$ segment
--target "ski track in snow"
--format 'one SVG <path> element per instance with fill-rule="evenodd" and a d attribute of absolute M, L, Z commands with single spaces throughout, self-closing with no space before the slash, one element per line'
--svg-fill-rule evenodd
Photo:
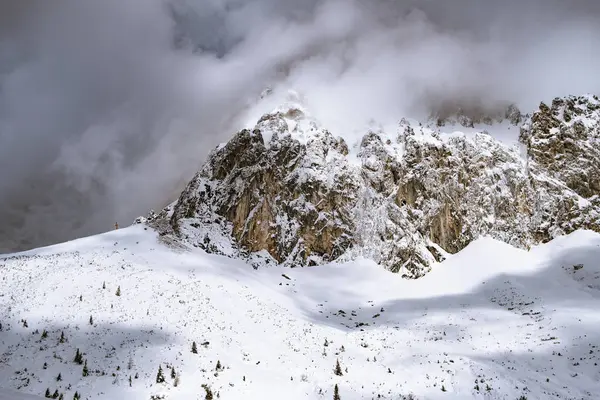
<path fill-rule="evenodd" d="M 200 250 L 176 251 L 161 244 L 155 231 L 137 226 L 38 250 L 0 257 L 0 388 L 0 399 L 19 399 L 8 389 L 43 397 L 47 388 L 62 393 L 70 400 L 77 390 L 84 399 L 144 399 L 164 395 L 165 399 L 205 399 L 204 383 L 221 399 L 333 399 L 334 384 L 339 385 L 341 399 L 400 399 L 412 393 L 416 399 L 574 399 L 597 399 L 600 392 L 600 234 L 579 231 L 526 252 L 488 238 L 479 239 L 414 282 L 392 274 L 368 260 L 298 269 L 274 267 L 254 269 L 242 261 L 207 254 Z M 77 348 L 83 352 L 90 374 L 83 378 L 81 365 L 72 362 Z M 166 383 L 155 383 L 159 364 L 163 367 Z M 180 381 L 176 388 L 169 366 L 174 366 Z M 344 375 L 334 375 L 336 360 L 340 362 Z M 197 342 L 198 354 L 191 353 L 192 341 Z M 224 366 L 216 372 L 217 360 Z M 66 342 L 58 341 L 64 331 Z"/>

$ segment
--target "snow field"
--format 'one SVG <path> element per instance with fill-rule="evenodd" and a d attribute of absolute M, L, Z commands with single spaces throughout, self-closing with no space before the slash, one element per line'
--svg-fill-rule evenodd
<path fill-rule="evenodd" d="M 338 383 L 341 400 L 370 399 L 400 399 L 411 394 L 420 399 L 595 399 L 600 391 L 598 357 L 600 342 L 600 235 L 582 230 L 526 252 L 488 238 L 480 239 L 439 265 L 421 280 L 404 280 L 367 260 L 298 269 L 274 267 L 254 269 L 243 261 L 207 254 L 200 250 L 176 251 L 160 243 L 156 233 L 140 225 L 55 246 L 0 258 L 0 387 L 43 397 L 47 388 L 71 400 L 76 390 L 85 399 L 197 399 L 205 399 L 204 384 L 220 399 L 332 399 L 334 385 Z M 81 365 L 72 362 L 77 349 L 81 349 L 90 373 L 84 378 Z M 164 383 L 155 383 L 159 364 L 166 378 Z M 333 373 L 338 359 L 343 375 Z M 175 387 L 170 367 L 174 367 L 178 383 Z M 197 355 L 191 352 L 192 341 L 197 343 Z M 61 331 L 67 340 L 60 344 Z"/>

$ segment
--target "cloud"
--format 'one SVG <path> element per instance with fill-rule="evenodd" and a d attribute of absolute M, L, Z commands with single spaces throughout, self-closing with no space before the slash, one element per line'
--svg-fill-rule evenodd
<path fill-rule="evenodd" d="M 89 2 L 71 0 L 0 2 L 0 221 L 0 249 L 9 250 L 47 244 L 105 230 L 118 221 L 123 225 L 152 208 L 159 208 L 176 198 L 178 189 L 191 177 L 212 147 L 228 138 L 247 116 L 262 108 L 255 100 L 267 85 L 284 94 L 290 87 L 302 92 L 316 115 L 342 134 L 372 118 L 389 124 L 408 114 L 423 115 L 447 103 L 493 106 L 515 101 L 528 110 L 541 100 L 572 93 L 600 92 L 600 55 L 593 50 L 600 48 L 600 4 L 593 0 L 581 0 L 575 3 L 556 0 L 497 1 L 487 0 L 375 0 L 368 2 L 353 0 L 112 0 Z"/>

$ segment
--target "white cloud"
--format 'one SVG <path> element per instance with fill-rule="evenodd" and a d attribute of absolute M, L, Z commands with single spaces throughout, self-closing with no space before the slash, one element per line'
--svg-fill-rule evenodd
<path fill-rule="evenodd" d="M 368 2 L 353 0 L 106 0 L 99 2 L 26 0 L 0 3 L 0 221 L 0 247 L 36 245 L 111 228 L 116 219 L 124 225 L 135 216 L 174 199 L 180 186 L 191 176 L 211 148 L 229 136 L 238 119 L 267 84 L 283 91 L 291 87 L 302 91 L 320 118 L 344 132 L 374 117 L 384 123 L 397 120 L 405 114 L 422 114 L 449 102 L 490 105 L 511 100 L 529 109 L 541 100 L 572 93 L 600 92 L 600 35 L 599 28 L 600 4 L 596 1 L 562 2 L 558 0 L 499 1 L 485 0 L 375 0 Z"/>

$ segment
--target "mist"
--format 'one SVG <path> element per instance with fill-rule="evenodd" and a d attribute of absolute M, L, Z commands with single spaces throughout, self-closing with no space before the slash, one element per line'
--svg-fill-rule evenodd
<path fill-rule="evenodd" d="M 453 0 L 374 1 L 344 0 L 53 0 L 0 0 L 0 222 L 0 251 L 12 251 L 54 243 L 111 229 L 116 221 L 123 226 L 152 208 L 157 209 L 176 199 L 179 191 L 199 167 L 210 150 L 247 123 L 249 116 L 265 111 L 291 88 L 300 92 L 315 115 L 341 136 L 372 119 L 387 125 L 404 116 L 424 116 L 447 103 L 491 108 L 513 102 L 526 111 L 557 96 L 600 92 L 600 4 L 593 0 L 566 1 L 554 0 Z M 275 91 L 269 102 L 259 102 L 261 92 L 268 87 Z"/>

